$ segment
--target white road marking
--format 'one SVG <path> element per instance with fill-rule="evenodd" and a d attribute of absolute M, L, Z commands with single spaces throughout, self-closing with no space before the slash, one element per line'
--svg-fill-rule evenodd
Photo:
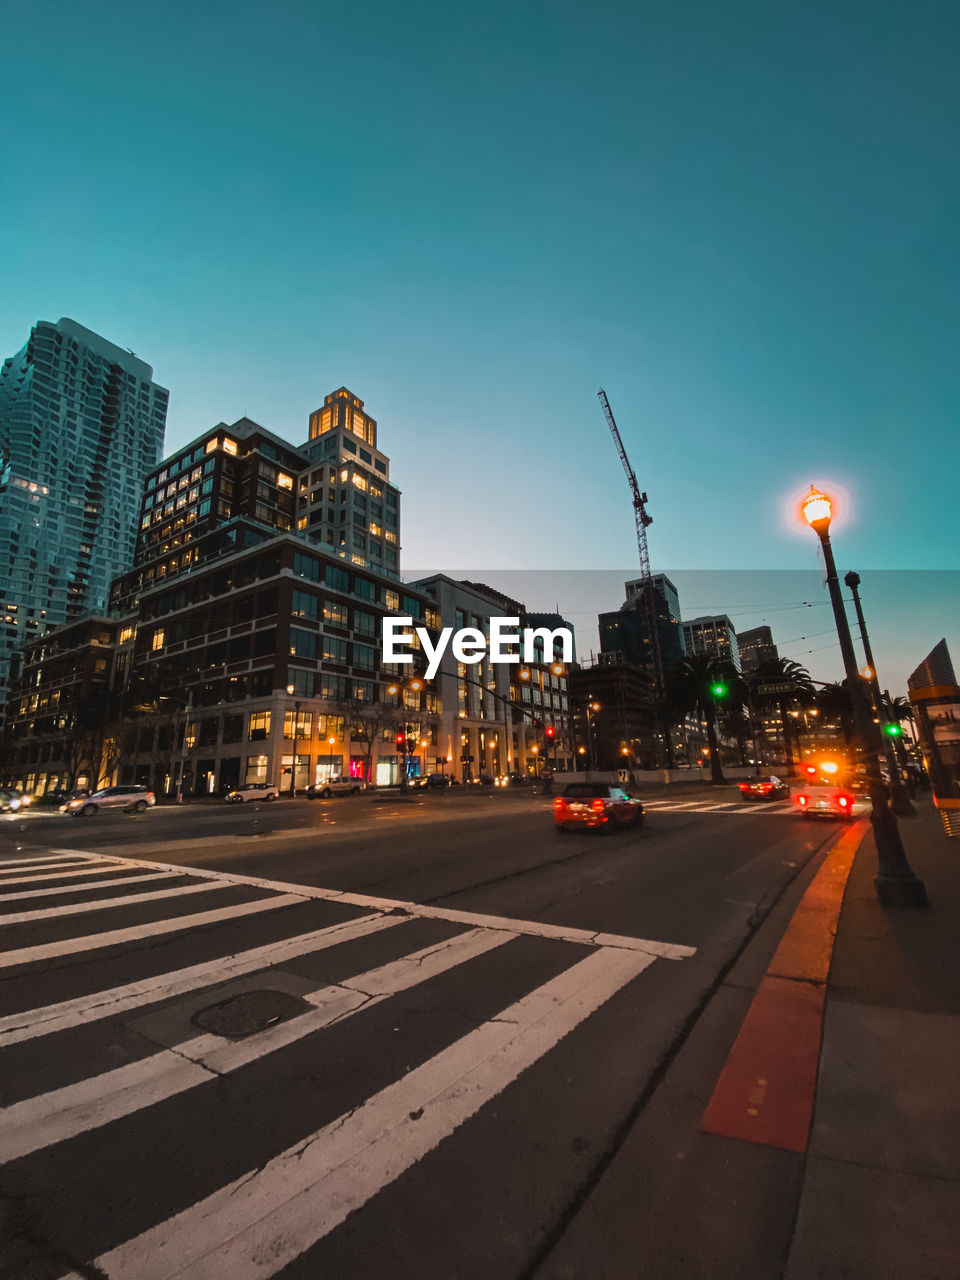
<path fill-rule="evenodd" d="M 228 956 L 61 1002 L 0 1018 L 0 1047 L 64 1030 L 126 1012 L 132 1009 L 178 996 L 205 986 L 216 985 L 261 969 L 278 966 L 291 959 L 409 922 L 410 917 L 375 915 L 347 921 Z"/>
<path fill-rule="evenodd" d="M 608 934 L 601 935 L 588 930 L 434 907 L 401 900 L 380 898 L 372 896 L 203 869 L 136 859 L 126 859 L 124 865 L 169 871 L 238 884 L 251 885 L 277 893 L 296 891 L 304 897 L 348 904 L 366 909 L 387 912 L 399 911 L 411 916 L 446 920 L 471 926 L 508 930 L 515 933 L 554 938 L 595 946 L 616 947 L 679 960 L 695 954 L 695 948 L 651 940 Z"/>
<path fill-rule="evenodd" d="M 414 987 L 511 940 L 515 935 L 477 929 L 445 942 L 435 944 L 339 984 L 318 989 L 302 997 L 316 1008 L 239 1041 L 208 1033 L 138 1061 L 69 1086 L 16 1103 L 0 1112 L 0 1163 L 6 1163 L 128 1115 L 187 1090 L 217 1075 L 227 1074 L 386 999 L 400 991 Z"/>
<path fill-rule="evenodd" d="M 97 859 L 99 855 L 85 853 L 73 851 L 60 851 L 49 854 L 32 856 L 25 858 L 0 860 L 0 871 L 13 867 L 31 866 L 37 864 L 48 864 L 69 861 L 75 862 L 80 860 Z"/>
<path fill-rule="evenodd" d="M 0 969 L 11 968 L 42 960 L 76 954 L 173 932 L 192 929 L 226 920 L 303 903 L 306 899 L 301 894 L 285 894 L 253 902 L 142 924 L 129 928 L 109 931 L 21 949 L 17 951 L 0 952 Z"/>
<path fill-rule="evenodd" d="M 0 906 L 11 901 L 58 895 L 77 894 L 113 887 L 172 878 L 172 873 L 159 871 L 138 875 L 76 884 L 21 891 L 16 893 L 0 893 Z"/>
<path fill-rule="evenodd" d="M 96 1259 L 95 1264 L 109 1280 L 201 1280 L 265 1280 L 293 1261 L 383 1188 L 436 1147 L 650 964 L 654 957 L 633 952 L 601 949 L 517 1002 L 393 1084 L 268 1162 L 172 1217 Z"/>
<path fill-rule="evenodd" d="M 139 905 L 143 903 L 163 900 L 180 896 L 222 890 L 233 886 L 206 881 L 179 887 L 126 894 L 116 897 L 44 908 L 36 910 L 0 915 L 0 926 L 27 923 L 92 912 Z"/>
<path fill-rule="evenodd" d="M 94 864 L 84 865 L 81 869 L 52 872 L 45 872 L 33 875 L 21 875 L 15 878 L 7 877 L 0 879 L 0 888 L 9 885 L 29 884 L 44 881 L 103 875 L 111 871 L 120 872 L 125 868 L 112 862 L 104 864 Z M 64 893 L 72 886 L 64 886 Z"/>

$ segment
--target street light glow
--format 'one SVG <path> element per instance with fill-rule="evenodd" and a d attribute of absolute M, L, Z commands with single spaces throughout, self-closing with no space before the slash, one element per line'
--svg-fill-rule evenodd
<path fill-rule="evenodd" d="M 802 504 L 802 509 L 804 517 L 813 530 L 817 530 L 819 526 L 825 528 L 829 526 L 832 513 L 832 503 L 830 498 L 818 490 L 811 484 L 810 490 Z"/>

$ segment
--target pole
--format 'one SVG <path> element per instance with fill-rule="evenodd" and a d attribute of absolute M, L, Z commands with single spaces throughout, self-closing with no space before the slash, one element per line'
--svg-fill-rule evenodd
<path fill-rule="evenodd" d="M 874 882 L 878 899 L 882 905 L 901 906 L 926 906 L 928 902 L 924 883 L 912 871 L 904 849 L 896 818 L 889 806 L 889 794 L 879 769 L 880 735 L 868 708 L 857 665 L 828 530 L 828 521 L 818 520 L 819 528 L 814 527 L 820 539 L 827 573 L 827 583 L 836 624 L 843 663 L 853 707 L 854 720 L 863 753 L 872 805 L 871 820 L 878 854 L 878 873 Z"/>
<path fill-rule="evenodd" d="M 296 798 L 296 774 L 297 758 L 299 715 L 301 703 L 295 700 L 294 707 L 293 746 L 292 754 L 291 775 L 291 781 L 289 791 L 291 798 Z"/>
<path fill-rule="evenodd" d="M 877 672 L 869 639 L 858 589 L 861 581 L 859 575 L 852 571 L 845 575 L 844 581 L 850 590 L 853 599 L 866 661 L 872 675 L 869 681 L 873 697 L 875 713 L 882 721 L 882 709 L 883 705 Z M 893 743 L 881 729 L 881 741 L 890 776 L 891 808 L 895 814 L 914 815 L 915 810 L 902 783 L 899 765 Z"/>
<path fill-rule="evenodd" d="M 188 690 L 186 703 L 185 703 L 180 765 L 178 780 L 176 803 L 180 804 L 184 803 L 183 784 L 187 750 L 187 729 L 192 703 L 192 688 Z"/>

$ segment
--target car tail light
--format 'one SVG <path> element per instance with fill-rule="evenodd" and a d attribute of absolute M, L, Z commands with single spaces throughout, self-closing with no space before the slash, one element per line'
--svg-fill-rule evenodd
<path fill-rule="evenodd" d="M 766 783 L 758 785 L 761 792 L 766 793 L 770 792 L 773 788 L 772 789 L 772 784 Z"/>
<path fill-rule="evenodd" d="M 739 788 L 741 792 L 746 793 L 750 791 L 750 784 L 746 783 L 740 783 Z"/>
<path fill-rule="evenodd" d="M 808 797 L 804 795 L 799 795 L 797 799 L 800 806 L 806 806 L 808 799 Z"/>
<path fill-rule="evenodd" d="M 554 801 L 554 807 L 555 811 L 559 811 L 565 809 L 567 805 L 567 801 L 561 797 L 557 797 Z"/>
<path fill-rule="evenodd" d="M 605 809 L 604 799 L 598 798 L 591 801 L 591 807 L 592 811 L 602 813 Z"/>
<path fill-rule="evenodd" d="M 842 795 L 838 797 L 838 804 L 843 808 L 847 808 L 851 806 L 853 802 L 853 797 L 849 795 Z"/>

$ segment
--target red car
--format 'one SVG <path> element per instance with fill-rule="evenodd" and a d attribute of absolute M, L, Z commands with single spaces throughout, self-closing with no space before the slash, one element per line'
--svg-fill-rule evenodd
<path fill-rule="evenodd" d="M 578 826 L 609 829 L 619 826 L 640 827 L 643 822 L 643 805 L 620 788 L 603 783 L 567 783 L 562 794 L 554 800 L 555 830 L 560 833 Z"/>
<path fill-rule="evenodd" d="M 774 775 L 755 777 L 739 783 L 739 789 L 744 799 L 753 800 L 764 800 L 785 799 L 789 797 L 789 786 L 778 777 Z"/>

